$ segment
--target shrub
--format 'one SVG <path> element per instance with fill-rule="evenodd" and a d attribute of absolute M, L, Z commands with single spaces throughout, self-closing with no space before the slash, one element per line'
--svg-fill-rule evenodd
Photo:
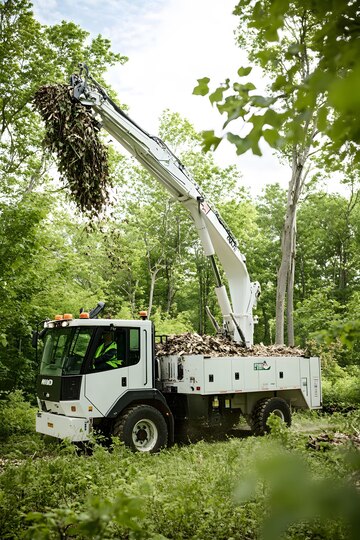
<path fill-rule="evenodd" d="M 349 410 L 360 406 L 360 387 L 359 383 L 360 377 L 360 366 L 350 366 L 346 368 L 342 368 L 335 364 L 323 371 L 322 385 L 323 391 L 323 406 L 325 411 L 333 412 L 334 411 Z"/>
<path fill-rule="evenodd" d="M 34 432 L 36 409 L 26 402 L 21 391 L 18 390 L 11 393 L 4 399 L 0 401 L 0 439 L 5 439 L 11 435 L 16 434 L 28 434 Z"/>

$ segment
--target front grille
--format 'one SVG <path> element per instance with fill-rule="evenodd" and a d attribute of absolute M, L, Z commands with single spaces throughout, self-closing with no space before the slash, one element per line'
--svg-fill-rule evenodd
<path fill-rule="evenodd" d="M 68 400 L 78 400 L 80 397 L 80 393 L 82 377 L 81 375 L 77 376 L 62 377 L 61 392 L 61 400 L 65 401 Z"/>

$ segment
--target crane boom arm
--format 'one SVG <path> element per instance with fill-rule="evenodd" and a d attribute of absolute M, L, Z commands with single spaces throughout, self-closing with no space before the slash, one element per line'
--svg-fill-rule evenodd
<path fill-rule="evenodd" d="M 84 105 L 92 107 L 95 113 L 100 116 L 103 128 L 110 134 L 140 162 L 171 194 L 173 198 L 182 204 L 191 214 L 205 253 L 210 260 L 214 272 L 216 285 L 215 290 L 222 314 L 225 330 L 236 341 L 248 346 L 253 344 L 253 311 L 261 288 L 257 282 L 251 284 L 244 258 L 239 249 L 236 240 L 214 206 L 207 201 L 200 188 L 185 167 L 160 138 L 150 135 L 140 127 L 119 107 L 111 99 L 104 90 L 89 74 L 86 66 L 81 63 L 81 69 L 85 71 L 85 78 L 81 79 L 81 75 L 72 75 L 71 80 L 73 97 Z M 214 256 L 216 254 L 227 277 L 231 299 L 229 299 L 226 288 L 221 280 Z"/>

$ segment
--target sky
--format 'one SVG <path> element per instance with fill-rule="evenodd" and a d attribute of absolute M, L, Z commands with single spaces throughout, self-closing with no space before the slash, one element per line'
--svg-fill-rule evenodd
<path fill-rule="evenodd" d="M 88 0 L 82 3 L 71 0 L 33 0 L 34 15 L 41 23 L 50 25 L 58 23 L 62 20 L 73 21 L 94 36 L 100 34 L 112 41 L 112 50 L 130 58 L 127 64 L 110 69 L 106 78 L 118 95 L 121 102 L 129 105 L 129 114 L 143 129 L 157 135 L 159 117 L 166 108 L 179 113 L 190 121 L 198 131 L 214 129 L 219 135 L 224 118 L 211 105 L 207 97 L 194 96 L 192 92 L 197 83 L 197 79 L 208 76 L 215 88 L 228 77 L 235 80 L 238 67 L 246 65 L 246 59 L 235 43 L 234 31 L 237 25 L 237 19 L 232 13 L 236 0 Z M 216 162 L 222 165 L 236 164 L 242 173 L 239 183 L 248 188 L 253 195 L 258 195 L 266 184 L 279 181 L 285 188 L 290 177 L 290 167 L 279 164 L 269 148 L 263 147 L 264 153 L 262 157 L 253 156 L 249 153 L 237 157 L 233 144 L 223 141 L 214 155 Z"/>

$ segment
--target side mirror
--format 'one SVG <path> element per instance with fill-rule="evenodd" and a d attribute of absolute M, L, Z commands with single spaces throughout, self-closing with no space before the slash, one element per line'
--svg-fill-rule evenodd
<path fill-rule="evenodd" d="M 43 339 L 47 331 L 47 328 L 45 328 L 40 331 L 40 332 L 37 330 L 32 331 L 32 347 L 36 349 L 37 349 L 39 339 Z"/>
<path fill-rule="evenodd" d="M 37 345 L 39 336 L 39 334 L 37 330 L 34 330 L 32 333 L 32 347 L 36 349 L 37 349 Z"/>

